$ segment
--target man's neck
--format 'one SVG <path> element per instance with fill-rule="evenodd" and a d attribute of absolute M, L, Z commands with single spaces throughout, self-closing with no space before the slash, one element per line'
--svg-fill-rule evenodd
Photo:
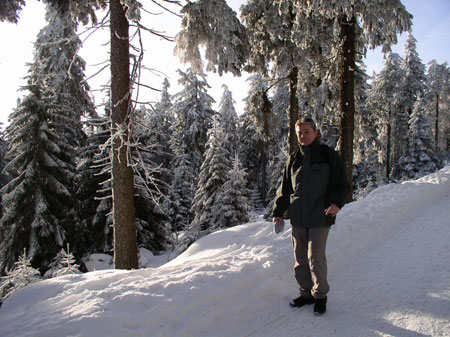
<path fill-rule="evenodd" d="M 318 140 L 316 137 L 313 142 L 307 145 L 300 145 L 300 152 L 301 152 L 303 156 L 305 152 L 306 151 L 310 151 L 312 147 L 314 147 L 317 143 L 318 145 Z"/>

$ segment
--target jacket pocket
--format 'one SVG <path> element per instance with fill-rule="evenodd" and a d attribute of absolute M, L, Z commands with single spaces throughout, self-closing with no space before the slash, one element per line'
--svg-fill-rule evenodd
<path fill-rule="evenodd" d="M 299 196 L 295 194 L 290 195 L 289 215 L 291 225 L 296 226 L 300 226 L 301 224 L 302 209 L 301 200 Z"/>

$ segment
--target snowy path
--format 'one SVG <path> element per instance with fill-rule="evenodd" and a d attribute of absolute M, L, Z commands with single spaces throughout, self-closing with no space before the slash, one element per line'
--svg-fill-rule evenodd
<path fill-rule="evenodd" d="M 2 337 L 23 336 L 59 337 L 63 336 L 92 337 L 130 336 L 143 337 L 228 337 L 310 336 L 375 337 L 450 336 L 450 167 L 416 181 L 379 188 L 363 200 L 349 204 L 343 209 L 330 233 L 328 248 L 330 290 L 328 310 L 325 316 L 314 317 L 311 306 L 294 310 L 288 306 L 289 300 L 298 294 L 292 274 L 293 260 L 289 229 L 280 235 L 273 234 L 271 224 L 262 221 L 247 224 L 211 234 L 195 243 L 181 256 L 157 268 L 149 268 L 130 272 L 110 270 L 56 278 L 26 287 L 9 298 L 0 310 L 0 333 Z"/>

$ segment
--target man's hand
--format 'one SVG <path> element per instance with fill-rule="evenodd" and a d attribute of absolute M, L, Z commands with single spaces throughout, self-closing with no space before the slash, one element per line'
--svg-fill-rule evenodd
<path fill-rule="evenodd" d="M 328 215 L 332 215 L 330 216 L 335 217 L 338 213 L 340 210 L 340 208 L 334 204 L 332 204 L 325 210 L 325 214 Z"/>
<path fill-rule="evenodd" d="M 276 234 L 278 234 L 284 231 L 284 219 L 280 217 L 275 217 L 273 218 L 274 230 Z"/>

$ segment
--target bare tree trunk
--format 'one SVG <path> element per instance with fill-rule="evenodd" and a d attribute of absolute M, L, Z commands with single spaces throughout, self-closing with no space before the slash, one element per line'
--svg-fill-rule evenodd
<path fill-rule="evenodd" d="M 341 69 L 339 106 L 341 114 L 340 119 L 340 127 L 339 134 L 341 143 L 340 144 L 340 153 L 341 157 L 344 162 L 351 187 L 352 187 L 353 153 L 354 125 L 355 100 L 354 97 L 354 88 L 355 52 L 355 16 L 349 21 L 344 18 L 341 23 L 343 43 L 343 57 Z M 352 192 L 349 195 L 349 201 L 352 201 Z"/>
<path fill-rule="evenodd" d="M 132 167 L 128 165 L 127 155 L 128 147 L 125 142 L 128 138 L 128 127 L 130 102 L 129 45 L 128 34 L 129 24 L 125 15 L 125 11 L 119 0 L 110 0 L 111 40 L 111 130 L 113 138 L 112 150 L 112 184 L 113 206 L 114 248 L 114 263 L 116 269 L 138 269 L 138 261 L 134 201 L 134 187 Z M 117 132 L 120 125 L 120 133 Z"/>
<path fill-rule="evenodd" d="M 290 95 L 289 114 L 289 153 L 293 153 L 298 147 L 298 143 L 297 136 L 295 128 L 295 123 L 297 122 L 299 114 L 299 103 L 297 95 L 298 79 L 298 67 L 293 67 L 290 72 L 289 77 L 289 91 Z"/>

